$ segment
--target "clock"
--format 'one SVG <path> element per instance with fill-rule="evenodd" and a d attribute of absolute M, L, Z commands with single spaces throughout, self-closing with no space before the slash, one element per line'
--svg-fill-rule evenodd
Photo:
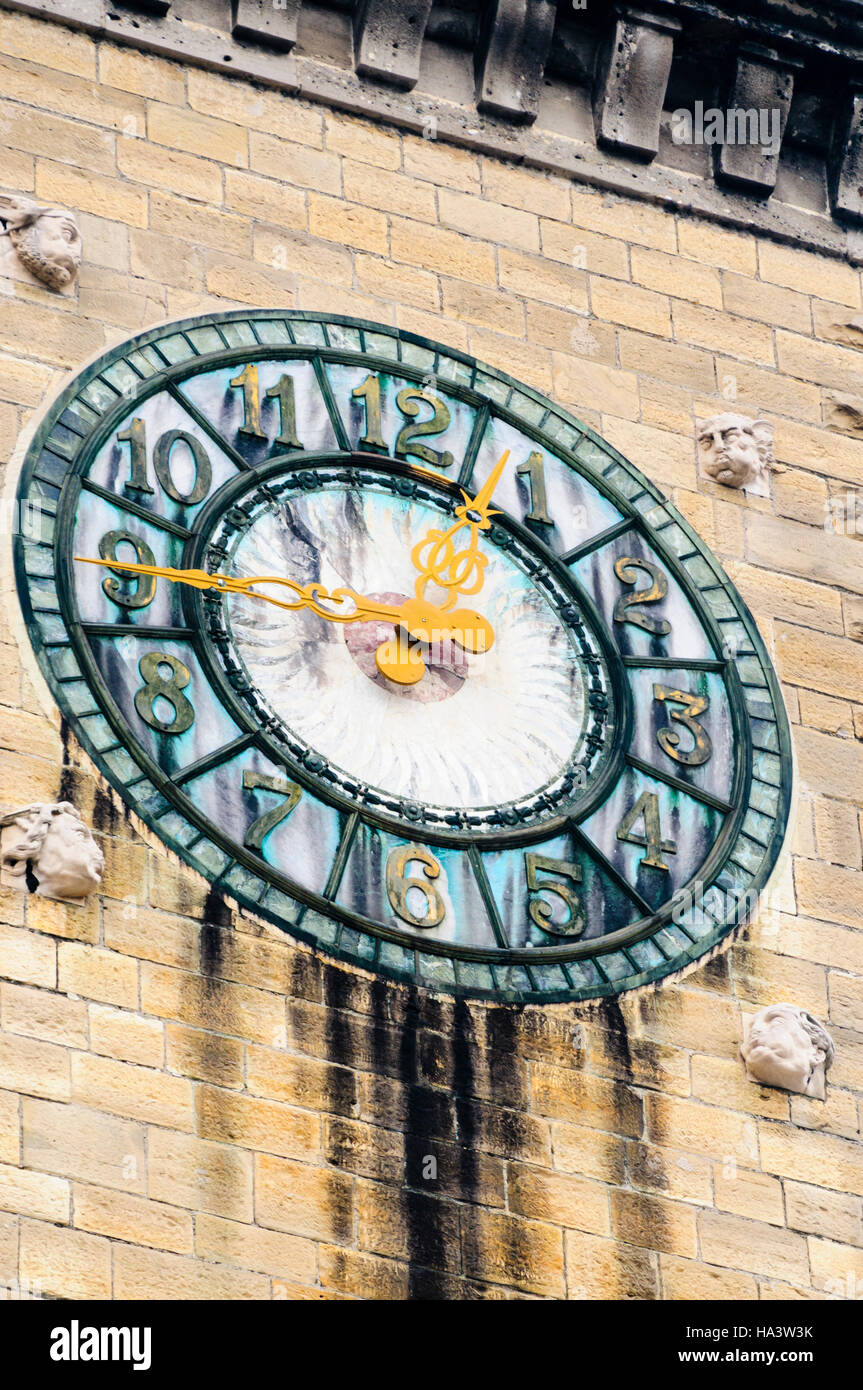
<path fill-rule="evenodd" d="M 55 701 L 91 759 L 143 825 L 228 898 L 338 959 L 426 988 L 518 1001 L 580 999 L 618 993 L 680 970 L 710 950 L 750 913 L 784 841 L 790 794 L 789 732 L 776 678 L 750 613 L 714 558 L 658 488 L 594 433 L 538 393 L 458 352 L 382 325 L 313 314 L 252 311 L 197 318 L 147 332 L 89 365 L 48 409 L 21 470 L 16 558 L 17 587 L 30 638 Z"/>

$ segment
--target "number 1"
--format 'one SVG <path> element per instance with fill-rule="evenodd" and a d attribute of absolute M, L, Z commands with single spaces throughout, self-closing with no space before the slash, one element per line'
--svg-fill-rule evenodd
<path fill-rule="evenodd" d="M 363 401 L 365 409 L 365 432 L 358 442 L 361 449 L 386 452 L 386 444 L 382 437 L 382 423 L 380 379 L 377 375 L 369 374 L 361 384 L 352 391 L 352 398 Z"/>
<path fill-rule="evenodd" d="M 533 451 L 525 462 L 518 466 L 516 471 L 519 475 L 527 476 L 531 499 L 531 509 L 526 515 L 525 520 L 551 526 L 555 524 L 553 520 L 548 514 L 543 458 L 539 451 Z"/>

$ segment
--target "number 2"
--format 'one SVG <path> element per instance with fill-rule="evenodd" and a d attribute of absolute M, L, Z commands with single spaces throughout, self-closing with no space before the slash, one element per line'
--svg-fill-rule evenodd
<path fill-rule="evenodd" d="M 671 623 L 643 612 L 636 606 L 657 602 L 666 597 L 668 590 L 668 581 L 662 570 L 652 562 L 639 558 L 623 556 L 616 561 L 614 567 L 615 574 L 625 584 L 633 586 L 637 583 L 639 569 L 648 574 L 653 582 L 649 587 L 619 596 L 614 605 L 613 618 L 616 623 L 632 623 L 655 635 L 667 635 L 671 630 Z"/>
<path fill-rule="evenodd" d="M 450 468 L 455 460 L 450 451 L 436 451 L 423 444 L 414 442 L 417 437 L 441 434 L 448 428 L 451 418 L 449 409 L 443 401 L 427 392 L 414 389 L 404 389 L 397 394 L 396 403 L 402 414 L 413 419 L 418 416 L 421 402 L 429 405 L 433 412 L 430 418 L 412 425 L 405 425 L 398 434 L 394 447 L 395 455 L 405 457 L 411 455 L 434 467 Z"/>

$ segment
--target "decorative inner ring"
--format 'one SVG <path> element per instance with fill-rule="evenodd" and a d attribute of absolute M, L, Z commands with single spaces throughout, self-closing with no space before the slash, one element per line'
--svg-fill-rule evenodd
<path fill-rule="evenodd" d="M 217 645 L 248 677 L 250 705 L 283 727 L 282 742 L 323 784 L 395 817 L 469 829 L 542 824 L 582 797 L 614 749 L 609 676 L 590 629 L 567 590 L 513 537 L 483 537 L 484 576 L 481 588 L 458 600 L 458 608 L 471 608 L 494 632 L 490 646 L 470 652 L 452 642 L 418 644 L 427 668 L 416 685 L 399 685 L 378 671 L 374 655 L 395 632 L 392 621 L 334 622 L 305 607 L 280 612 L 241 594 L 226 596 L 222 610 L 226 636 Z M 431 530 L 452 524 L 454 499 L 424 485 L 405 491 L 402 479 L 364 469 L 316 469 L 313 476 L 292 471 L 243 503 L 241 527 L 230 516 L 216 546 L 219 567 L 241 578 L 280 573 L 301 586 L 350 589 L 368 602 L 398 606 L 416 591 L 416 542 Z"/>

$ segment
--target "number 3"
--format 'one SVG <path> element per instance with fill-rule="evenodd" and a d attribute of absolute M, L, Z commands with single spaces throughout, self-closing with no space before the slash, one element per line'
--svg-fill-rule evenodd
<path fill-rule="evenodd" d="M 653 684 L 654 699 L 661 702 L 670 702 L 683 705 L 684 710 L 669 709 L 671 721 L 681 724 L 690 732 L 694 746 L 688 750 L 679 750 L 680 734 L 669 725 L 659 729 L 656 735 L 659 745 L 668 756 L 686 766 L 698 766 L 707 762 L 712 755 L 712 744 L 709 735 L 695 717 L 704 713 L 709 707 L 708 697 L 670 688 L 660 684 Z"/>

